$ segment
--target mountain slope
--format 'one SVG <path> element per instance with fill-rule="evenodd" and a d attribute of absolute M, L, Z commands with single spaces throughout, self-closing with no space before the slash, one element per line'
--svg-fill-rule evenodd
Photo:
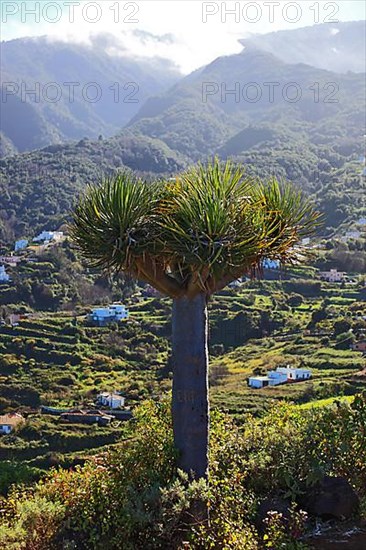
<path fill-rule="evenodd" d="M 301 64 L 289 65 L 266 52 L 248 46 L 242 53 L 219 58 L 206 67 L 186 77 L 164 94 L 147 100 L 128 126 L 133 133 L 161 139 L 171 148 L 198 160 L 203 155 L 211 154 L 248 126 L 266 124 L 272 127 L 278 124 L 291 130 L 295 129 L 299 138 L 323 124 L 338 125 L 341 129 L 340 140 L 345 136 L 358 140 L 363 131 L 364 87 L 364 74 L 338 74 Z M 298 134 L 299 126 L 304 130 Z"/>
<path fill-rule="evenodd" d="M 158 59 L 128 58 L 123 50 L 112 51 L 113 39 L 109 37 L 97 38 L 88 46 L 53 41 L 44 37 L 12 40 L 1 44 L 1 78 L 2 82 L 1 129 L 6 138 L 11 141 L 13 147 L 20 152 L 71 139 L 81 138 L 85 136 L 97 138 L 100 133 L 109 136 L 117 132 L 137 111 L 146 98 L 170 87 L 180 76 L 172 63 Z M 35 90 L 36 94 L 26 92 Z"/>
<path fill-rule="evenodd" d="M 240 41 L 245 46 L 253 46 L 264 51 L 274 53 L 281 60 L 287 63 L 303 63 L 338 73 L 357 72 L 361 73 L 365 71 L 366 29 L 366 21 L 355 21 L 353 22 L 336 22 L 315 25 L 310 27 L 274 32 L 263 35 L 254 35 Z M 330 4 L 328 10 L 328 15 L 332 7 Z"/>
<path fill-rule="evenodd" d="M 86 184 L 98 182 L 102 175 L 129 168 L 148 178 L 163 174 L 169 176 L 183 169 L 187 162 L 185 158 L 169 149 L 164 143 L 148 138 L 137 138 L 127 134 L 118 138 L 100 139 L 96 141 L 84 139 L 76 143 L 52 145 L 40 150 L 0 159 L 0 241 L 11 242 L 16 236 L 25 235 L 31 237 L 39 231 L 48 227 L 58 227 L 68 219 L 76 198 Z"/>

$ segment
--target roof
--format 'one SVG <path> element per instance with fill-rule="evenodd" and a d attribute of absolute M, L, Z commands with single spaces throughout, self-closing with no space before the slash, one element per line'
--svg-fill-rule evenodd
<path fill-rule="evenodd" d="M 0 425 L 8 425 L 15 426 L 21 422 L 25 421 L 24 420 L 23 416 L 17 413 L 10 413 L 12 414 L 7 414 L 0 416 Z"/>
<path fill-rule="evenodd" d="M 94 409 L 90 409 L 92 410 L 75 410 L 63 412 L 60 417 L 71 416 L 82 416 L 86 417 L 95 416 L 105 417 L 109 417 L 111 416 L 102 411 Z"/>
<path fill-rule="evenodd" d="M 107 397 L 118 398 L 123 399 L 123 395 L 122 397 L 120 394 L 112 392 L 100 392 L 102 393 L 98 394 L 98 397 Z"/>
<path fill-rule="evenodd" d="M 281 373 L 285 371 L 288 372 L 294 372 L 301 371 L 310 372 L 312 371 L 308 368 L 304 367 L 292 367 L 289 366 L 285 367 L 277 367 L 276 372 L 280 372 Z"/>

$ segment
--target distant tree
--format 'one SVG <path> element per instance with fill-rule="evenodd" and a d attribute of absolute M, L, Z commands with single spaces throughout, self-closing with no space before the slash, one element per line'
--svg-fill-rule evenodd
<path fill-rule="evenodd" d="M 334 335 L 334 336 L 338 336 L 340 334 L 345 333 L 349 331 L 351 327 L 351 325 L 347 320 L 343 319 L 335 322 L 333 327 Z"/>
<path fill-rule="evenodd" d="M 299 294 L 291 294 L 287 300 L 287 304 L 291 307 L 293 307 L 295 308 L 300 306 L 303 302 L 303 297 Z"/>
<path fill-rule="evenodd" d="M 114 177 L 105 179 L 99 187 L 89 187 L 74 212 L 70 233 L 77 246 L 92 266 L 112 271 L 124 271 L 156 288 L 161 293 L 173 298 L 172 332 L 173 397 L 172 404 L 174 438 L 179 454 L 179 466 L 187 472 L 193 471 L 197 478 L 206 477 L 208 472 L 209 413 L 208 389 L 207 302 L 211 295 L 245 274 L 255 274 L 265 258 L 287 260 L 295 254 L 294 245 L 302 237 L 312 232 L 317 215 L 299 193 L 287 184 L 281 186 L 274 178 L 265 184 L 244 176 L 243 169 L 228 162 L 222 165 L 216 160 L 204 166 L 200 165 L 189 170 L 172 181 L 155 183 L 147 185 L 129 173 L 122 173 Z"/>
<path fill-rule="evenodd" d="M 354 342 L 355 338 L 354 334 L 351 332 L 345 332 L 337 335 L 336 339 L 336 343 L 335 345 L 336 349 L 343 349 L 341 350 L 349 349 L 352 343 Z"/>

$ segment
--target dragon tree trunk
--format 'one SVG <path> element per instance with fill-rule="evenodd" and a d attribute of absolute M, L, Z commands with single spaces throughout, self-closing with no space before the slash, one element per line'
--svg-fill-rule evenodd
<path fill-rule="evenodd" d="M 191 299 L 186 297 L 173 300 L 172 329 L 173 377 L 172 408 L 174 437 L 175 445 L 179 452 L 178 466 L 187 473 L 193 471 L 196 478 L 207 478 L 208 472 L 209 416 L 208 381 L 208 349 L 207 345 L 208 333 L 207 300 L 205 293 L 201 293 Z"/>

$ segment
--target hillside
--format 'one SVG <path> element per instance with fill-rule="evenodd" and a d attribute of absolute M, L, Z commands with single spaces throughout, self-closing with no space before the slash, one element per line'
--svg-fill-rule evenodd
<path fill-rule="evenodd" d="M 146 137 L 137 138 L 127 134 L 116 138 L 95 141 L 84 139 L 78 142 L 65 145 L 52 145 L 41 150 L 10 157 L 0 160 L 0 240 L 7 242 L 18 236 L 32 234 L 50 225 L 58 227 L 67 220 L 76 198 L 85 185 L 98 182 L 102 174 L 107 174 L 117 170 L 132 169 L 147 177 L 154 177 L 158 174 L 170 175 L 182 169 L 186 162 L 183 156 L 171 150 L 162 142 Z"/>
<path fill-rule="evenodd" d="M 273 175 L 291 180 L 313 195 L 317 203 L 325 214 L 325 225 L 335 229 L 341 223 L 354 220 L 365 213 L 365 179 L 362 175 L 363 167 L 359 160 L 363 150 L 363 99 L 364 75 L 351 74 L 341 75 L 303 65 L 288 65 L 270 54 L 254 49 L 246 50 L 239 54 L 220 58 L 179 82 L 164 95 L 147 101 L 128 127 L 113 138 L 50 146 L 38 151 L 0 160 L 1 189 L 1 236 L 3 240 L 28 234 L 31 225 L 37 230 L 49 225 L 62 224 L 67 217 L 76 195 L 86 184 L 97 180 L 102 172 L 109 173 L 124 166 L 149 176 L 172 175 L 186 166 L 209 155 L 217 154 L 222 158 L 231 157 L 245 164 L 249 173 L 265 178 Z M 297 82 L 303 97 L 296 103 L 286 102 L 278 92 L 272 103 L 264 96 L 256 103 L 245 101 L 237 102 L 231 94 L 224 103 L 219 92 L 202 102 L 202 82 L 226 83 L 227 89 L 232 89 L 236 82 L 256 82 L 280 82 L 278 90 L 286 88 L 288 82 Z M 325 101 L 331 90 L 325 91 L 322 86 L 334 81 L 339 87 L 336 103 Z M 319 82 L 319 102 L 314 102 L 313 82 Z"/>
<path fill-rule="evenodd" d="M 111 281 L 92 270 L 85 270 L 67 239 L 63 244 L 52 247 L 42 253 L 27 252 L 16 268 L 6 267 L 13 280 L 0 286 L 0 415 L 15 410 L 29 414 L 27 424 L 14 435 L 2 437 L 0 443 L 0 460 L 13 460 L 0 479 L 0 494 L 18 474 L 28 474 L 41 475 L 44 470 L 58 464 L 67 466 L 81 462 L 102 447 L 107 448 L 126 437 L 118 424 L 103 428 L 75 424 L 68 428 L 55 416 L 40 414 L 40 405 L 59 408 L 92 407 L 98 392 L 114 389 L 123 392 L 127 406 L 133 409 L 145 398 L 155 399 L 166 394 L 171 388 L 171 301 L 158 295 L 151 296 L 145 286 L 118 279 Z M 227 288 L 210 300 L 210 382 L 212 408 L 227 411 L 241 425 L 249 412 L 259 417 L 281 401 L 310 407 L 342 395 L 350 397 L 366 388 L 365 359 L 361 353 L 350 349 L 351 341 L 362 338 L 366 329 L 365 290 L 356 269 L 353 274 L 357 283 L 328 283 L 319 281 L 316 268 L 306 266 L 284 272 L 282 281 L 276 273 L 273 280 L 246 281 L 234 288 Z M 247 378 L 287 364 L 311 368 L 312 380 L 256 390 L 248 387 Z M 85 317 L 92 305 L 105 304 L 113 300 L 122 300 L 129 307 L 130 317 L 126 322 L 105 327 L 90 326 Z M 335 255 L 328 251 L 319 265 L 333 265 Z M 12 325 L 9 316 L 16 311 L 24 316 Z"/>
<path fill-rule="evenodd" d="M 4 135 L 0 143 L 7 140 L 12 144 L 13 149 L 21 152 L 68 140 L 86 137 L 97 138 L 100 134 L 111 136 L 124 126 L 137 111 L 146 98 L 169 88 L 180 76 L 173 64 L 165 60 L 130 57 L 121 47 L 114 44 L 112 37 L 96 35 L 89 46 L 56 41 L 45 37 L 12 40 L 1 44 L 1 75 L 3 99 L 1 103 L 1 129 Z M 26 90 L 36 90 L 36 94 L 26 94 Z M 73 83 L 72 87 L 66 83 Z"/>
<path fill-rule="evenodd" d="M 303 63 L 316 67 L 340 73 L 356 72 L 361 73 L 365 71 L 365 59 L 364 54 L 366 47 L 365 21 L 356 21 L 352 22 L 329 22 L 308 27 L 291 30 L 279 31 L 263 35 L 256 34 L 240 41 L 245 46 L 250 45 L 267 52 L 275 52 L 277 57 L 287 63 Z M 329 14 L 332 7 L 330 3 L 328 8 Z"/>

